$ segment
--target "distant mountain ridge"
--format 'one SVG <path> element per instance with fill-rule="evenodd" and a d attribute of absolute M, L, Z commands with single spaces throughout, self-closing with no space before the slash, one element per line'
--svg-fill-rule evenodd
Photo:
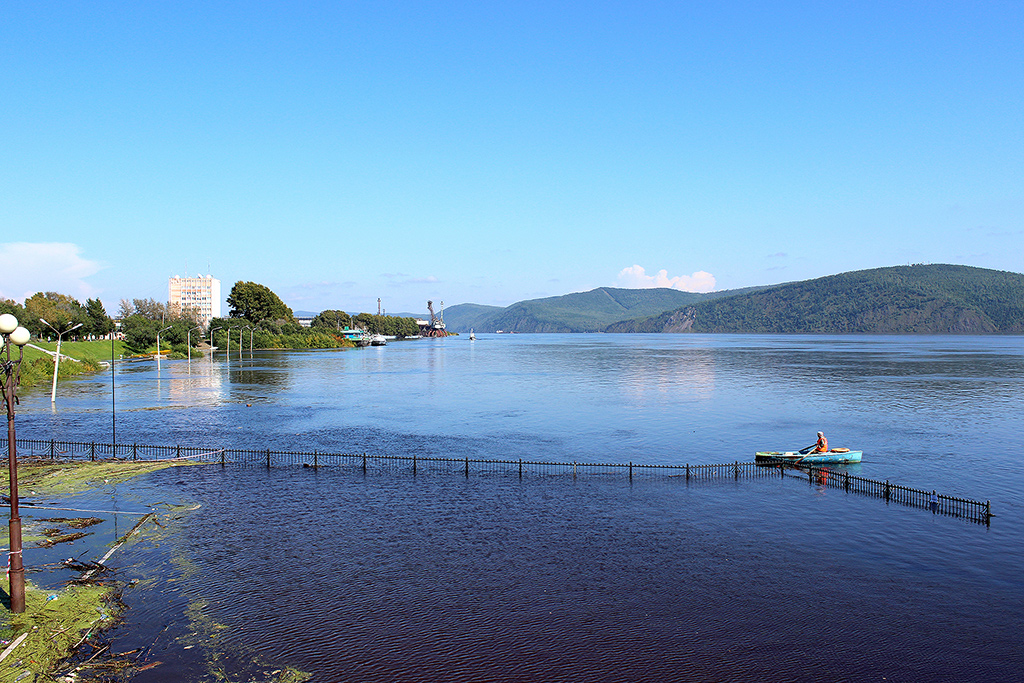
<path fill-rule="evenodd" d="M 619 322 L 608 326 L 607 332 L 646 332 L 891 334 L 1024 334 L 1024 274 L 947 264 L 890 267 L 850 272 L 799 282 L 788 283 L 698 303 L 646 318 Z"/>
<path fill-rule="evenodd" d="M 449 330 L 487 332 L 654 332 L 858 334 L 1024 334 L 1024 274 L 957 265 L 936 264 L 890 267 L 849 272 L 804 281 L 702 294 L 668 289 L 624 289 L 601 287 L 590 291 L 518 302 L 505 308 L 463 303 L 445 309 L 444 318 Z"/>
<path fill-rule="evenodd" d="M 706 294 L 687 292 L 667 288 L 631 289 L 601 287 L 590 291 L 518 302 L 504 308 L 474 304 L 459 304 L 445 309 L 444 318 L 449 331 L 464 332 L 472 329 L 481 332 L 600 332 L 616 321 L 653 316 L 687 305 L 736 293 L 752 291 L 748 289 Z"/>

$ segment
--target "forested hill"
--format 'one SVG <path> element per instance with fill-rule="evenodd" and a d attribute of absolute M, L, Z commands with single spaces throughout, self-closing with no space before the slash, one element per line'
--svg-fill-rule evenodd
<path fill-rule="evenodd" d="M 915 265 L 857 271 L 805 281 L 784 284 L 688 305 L 653 317 L 616 323 L 605 329 L 609 332 L 796 333 L 931 334 L 1024 334 L 1024 274 L 953 265 Z"/>
<path fill-rule="evenodd" d="M 637 318 L 655 315 L 710 298 L 722 296 L 727 293 L 699 294 L 664 288 L 646 289 L 625 289 L 602 287 L 591 291 L 518 302 L 502 309 L 469 304 L 454 305 L 445 310 L 445 321 L 449 331 L 464 332 L 472 328 L 479 332 L 597 332 L 602 331 L 611 323 L 628 318 Z"/>

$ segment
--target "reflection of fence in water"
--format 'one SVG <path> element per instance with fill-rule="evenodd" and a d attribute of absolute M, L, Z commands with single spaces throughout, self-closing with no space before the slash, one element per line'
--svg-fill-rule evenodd
<path fill-rule="evenodd" d="M 344 467 L 365 472 L 403 471 L 414 474 L 427 473 L 477 475 L 547 476 L 551 475 L 632 477 L 645 475 L 677 478 L 687 481 L 704 481 L 726 478 L 784 476 L 789 472 L 807 476 L 809 483 L 880 498 L 907 506 L 988 524 L 992 517 L 990 501 L 983 502 L 852 475 L 847 471 L 781 461 L 683 465 L 561 462 L 465 458 L 426 457 L 415 455 L 381 455 L 223 448 L 84 442 L 28 440 L 18 440 L 18 450 L 23 455 L 54 458 L 89 459 L 119 458 L 135 460 L 180 459 L 235 465 L 329 467 Z"/>

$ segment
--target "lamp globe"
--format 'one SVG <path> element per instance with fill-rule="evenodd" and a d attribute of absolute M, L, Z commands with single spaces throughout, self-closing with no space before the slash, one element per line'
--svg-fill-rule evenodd
<path fill-rule="evenodd" d="M 18 326 L 18 322 L 15 316 L 9 313 L 0 314 L 0 333 L 5 334 L 10 334 L 15 331 Z"/>
<path fill-rule="evenodd" d="M 18 326 L 10 335 L 10 341 L 17 346 L 22 347 L 30 341 L 31 333 L 24 327 Z"/>

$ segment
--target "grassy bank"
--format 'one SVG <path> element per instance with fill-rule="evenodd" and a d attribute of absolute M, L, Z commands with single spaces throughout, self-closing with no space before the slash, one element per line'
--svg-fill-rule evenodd
<path fill-rule="evenodd" d="M 76 359 L 72 362 L 63 357 L 59 366 L 58 379 L 70 378 L 86 373 L 100 371 L 102 362 L 110 362 L 111 343 L 108 339 L 100 341 L 67 342 L 61 343 L 61 355 Z M 27 388 L 46 384 L 52 381 L 54 361 L 53 356 L 27 345 L 24 349 L 24 358 L 21 370 L 21 386 Z M 56 351 L 56 344 L 34 340 L 30 344 L 52 351 Z M 119 357 L 124 351 L 123 342 L 114 340 L 114 356 Z M 12 350 L 12 355 L 16 357 L 17 352 Z"/>

